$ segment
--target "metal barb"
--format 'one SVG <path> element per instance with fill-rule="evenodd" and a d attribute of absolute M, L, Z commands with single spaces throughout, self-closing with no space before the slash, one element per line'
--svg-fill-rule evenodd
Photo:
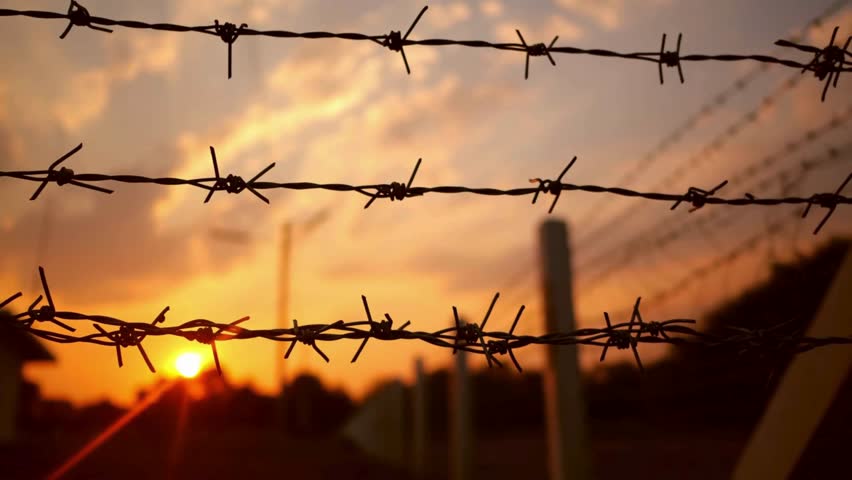
<path fill-rule="evenodd" d="M 52 182 L 60 186 L 67 184 L 71 184 L 76 186 L 110 194 L 114 191 L 96 186 L 83 183 L 79 181 L 75 180 L 75 174 L 73 170 L 63 166 L 58 172 L 55 168 L 82 149 L 83 144 L 81 143 L 55 161 L 49 166 L 47 170 L 41 172 L 44 176 L 39 186 L 30 198 L 31 201 L 36 200 L 47 185 Z M 40 179 L 32 179 L 36 182 Z"/>
<path fill-rule="evenodd" d="M 687 193 L 677 200 L 670 210 L 674 210 L 684 201 L 693 205 L 693 208 L 689 210 L 689 214 L 703 207 L 706 203 L 707 199 L 713 195 L 727 184 L 729 180 L 725 180 L 712 189 L 707 191 L 701 189 L 696 187 L 689 187 Z M 748 201 L 754 201 L 753 197 Z"/>
<path fill-rule="evenodd" d="M 535 204 L 540 193 L 548 193 L 554 195 L 554 199 L 548 211 L 548 214 L 552 213 L 563 189 L 562 180 L 564 176 L 577 160 L 577 156 L 574 156 L 567 166 L 562 170 L 558 177 L 554 180 L 536 178 L 530 179 L 530 183 L 538 183 L 539 185 L 534 194 L 532 200 L 532 204 Z"/>
<path fill-rule="evenodd" d="M 411 73 L 410 67 L 404 50 L 404 47 L 410 34 L 428 8 L 428 6 L 424 6 L 414 20 L 404 35 L 399 31 L 392 30 L 384 39 L 381 43 L 381 45 L 391 50 L 400 52 L 406 69 L 407 75 Z"/>
<path fill-rule="evenodd" d="M 682 70 L 680 51 L 681 49 L 682 33 L 678 34 L 677 42 L 675 51 L 665 51 L 667 34 L 662 34 L 662 40 L 659 54 L 658 65 L 658 69 L 660 84 L 664 84 L 663 65 L 677 68 L 681 84 L 685 82 Z"/>
<path fill-rule="evenodd" d="M 228 48 L 228 79 L 232 79 L 232 48 L 234 43 L 243 31 L 248 25 L 244 23 L 238 27 L 234 24 L 229 22 L 220 25 L 217 18 L 214 22 L 213 29 L 216 35 L 220 37 L 221 40 L 227 44 Z"/>
<path fill-rule="evenodd" d="M 262 201 L 269 204 L 269 200 L 255 188 L 256 182 L 265 174 L 270 170 L 276 166 L 275 162 L 269 165 L 247 182 L 242 177 L 231 174 L 224 178 L 220 174 L 214 146 L 209 146 L 215 175 L 213 187 L 202 187 L 208 189 L 208 194 L 203 203 L 208 203 L 216 191 L 225 191 L 230 194 L 238 194 L 248 190 Z M 204 180 L 199 180 L 192 183 L 197 184 Z"/>
<path fill-rule="evenodd" d="M 607 340 L 603 347 L 600 358 L 601 362 L 605 360 L 606 354 L 611 345 L 621 350 L 631 348 L 638 367 L 641 373 L 644 373 L 644 368 L 639 355 L 637 345 L 644 327 L 639 310 L 639 305 L 641 298 L 640 296 L 635 303 L 632 315 L 626 330 L 620 330 L 612 325 L 607 311 L 604 315 L 606 326 Z M 633 329 L 634 325 L 638 325 L 638 329 L 633 336 Z"/>
<path fill-rule="evenodd" d="M 397 200 L 401 201 L 405 198 L 422 195 L 422 193 L 415 193 L 411 191 L 412 184 L 422 162 L 422 158 L 418 158 L 407 184 L 397 182 L 381 185 L 374 186 L 375 191 L 365 205 L 364 209 L 369 208 L 374 201 L 379 198 L 388 198 L 392 201 Z"/>
<path fill-rule="evenodd" d="M 516 32 L 521 42 L 521 44 L 526 55 L 525 58 L 525 80 L 528 79 L 529 73 L 529 61 L 531 56 L 547 56 L 552 66 L 556 66 L 556 63 L 551 54 L 551 50 L 554 46 L 559 37 L 560 36 L 556 35 L 548 46 L 543 43 L 540 43 L 529 45 L 526 42 L 520 31 L 516 28 Z"/>
<path fill-rule="evenodd" d="M 139 332 L 132 326 L 128 324 L 120 325 L 118 329 L 112 332 L 108 332 L 95 322 L 94 328 L 113 342 L 116 351 L 117 361 L 120 368 L 123 367 L 123 361 L 121 348 L 136 346 L 151 373 L 156 373 L 156 370 L 149 358 L 141 343 L 147 335 L 143 332 Z"/>
<path fill-rule="evenodd" d="M 814 57 L 809 63 L 803 66 L 801 72 L 812 71 L 814 76 L 825 83 L 821 96 L 821 102 L 825 101 L 829 86 L 836 88 L 841 73 L 850 70 L 846 67 L 851 63 L 846 60 L 846 55 L 851 55 L 848 49 L 852 40 L 852 36 L 848 37 L 843 47 L 834 44 L 839 30 L 839 25 L 833 29 L 829 44 L 822 49 L 785 40 L 775 41 L 776 45 L 793 48 L 805 52 L 813 53 Z"/>
<path fill-rule="evenodd" d="M 837 189 L 834 193 L 826 193 L 814 194 L 804 210 L 801 217 L 805 219 L 810 211 L 811 207 L 815 204 L 828 210 L 823 218 L 813 232 L 814 236 L 818 233 L 833 214 L 839 203 L 844 198 L 840 196 L 841 192 L 852 179 L 852 173 L 850 173 Z"/>
<path fill-rule="evenodd" d="M 28 309 L 29 317 L 35 322 L 50 322 L 68 331 L 73 332 L 77 330 L 56 318 L 56 309 L 47 281 L 43 267 L 39 266 L 39 273 L 44 295 L 47 301 L 47 305 L 42 305 L 37 311 L 35 308 L 40 302 L 43 296 L 39 295 L 36 300 L 32 303 Z"/>
<path fill-rule="evenodd" d="M 67 17 L 69 20 L 67 27 L 59 37 L 61 39 L 65 38 L 74 26 L 78 26 L 87 27 L 101 32 L 112 33 L 113 31 L 106 28 L 91 24 L 91 16 L 88 10 L 76 1 L 75 0 L 71 0 L 67 13 Z"/>
<path fill-rule="evenodd" d="M 22 292 L 17 292 L 2 302 L 0 302 L 0 309 L 4 308 L 6 306 L 18 298 L 22 296 Z"/>

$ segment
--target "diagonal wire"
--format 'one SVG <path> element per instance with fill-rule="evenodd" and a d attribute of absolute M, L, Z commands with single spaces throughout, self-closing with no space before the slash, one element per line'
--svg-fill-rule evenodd
<path fill-rule="evenodd" d="M 623 241 L 579 263 L 578 270 L 585 273 L 592 269 L 601 265 L 611 264 L 611 269 L 616 264 L 623 266 L 627 258 L 637 255 L 643 245 L 657 245 L 665 239 L 672 240 L 689 228 L 690 223 L 683 223 L 672 226 L 670 220 L 662 219 L 654 224 L 637 232 Z M 833 118 L 822 126 L 809 130 L 797 138 L 789 141 L 778 150 L 769 154 L 738 169 L 729 179 L 729 185 L 736 185 L 756 177 L 780 161 L 798 153 L 801 149 L 843 126 L 852 118 L 852 107 L 842 114 Z M 840 157 L 852 150 L 852 144 L 847 144 L 838 148 L 831 148 L 818 159 L 809 158 L 801 159 L 794 165 L 756 183 L 750 184 L 745 190 L 749 192 L 761 191 L 772 185 L 786 181 L 788 176 L 809 171 L 817 167 L 832 165 L 842 161 Z M 699 217 L 695 224 L 706 224 L 712 217 Z M 600 275 L 595 277 L 594 283 L 601 281 Z"/>
<path fill-rule="evenodd" d="M 628 186 L 636 181 L 650 166 L 658 161 L 664 153 L 703 121 L 718 112 L 737 94 L 746 90 L 749 85 L 769 69 L 767 64 L 760 64 L 738 78 L 704 104 L 684 121 L 672 130 L 633 164 L 629 170 L 617 178 L 613 183 L 624 186 Z M 820 26 L 825 19 L 837 12 L 843 7 L 848 4 L 850 0 L 840 0 L 835 2 L 817 16 L 811 19 L 802 29 L 802 33 L 788 37 L 789 41 L 798 42 L 810 28 Z M 591 203 L 587 213 L 577 221 L 577 225 L 586 225 L 599 216 L 603 200 Z M 584 246 L 585 242 L 595 237 L 593 232 L 579 239 L 578 246 Z"/>

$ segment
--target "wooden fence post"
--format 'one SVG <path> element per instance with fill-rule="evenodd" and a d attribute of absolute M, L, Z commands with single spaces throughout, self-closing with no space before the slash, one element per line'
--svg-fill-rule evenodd
<path fill-rule="evenodd" d="M 470 480 L 472 476 L 472 458 L 474 453 L 473 440 L 472 403 L 470 382 L 466 357 L 467 353 L 463 350 L 457 350 L 454 361 L 454 370 L 451 380 L 450 394 L 451 398 L 450 409 L 450 450 L 449 454 L 450 462 L 450 480 Z M 462 321 L 461 326 L 466 322 Z"/>
<path fill-rule="evenodd" d="M 419 356 L 415 361 L 415 382 L 413 390 L 412 409 L 413 407 L 412 446 L 412 472 L 415 479 L 421 479 L 426 477 L 426 460 L 429 437 L 428 433 L 427 402 L 427 389 L 423 361 Z"/>
<path fill-rule="evenodd" d="M 590 463 L 586 444 L 585 411 L 578 368 L 577 348 L 548 346 L 548 366 L 544 373 L 545 400 L 548 443 L 550 480 L 587 479 L 590 475 Z M 571 331 L 576 329 L 573 302 L 571 263 L 567 227 L 565 222 L 549 220 L 540 226 L 540 249 L 545 312 L 548 332 Z"/>

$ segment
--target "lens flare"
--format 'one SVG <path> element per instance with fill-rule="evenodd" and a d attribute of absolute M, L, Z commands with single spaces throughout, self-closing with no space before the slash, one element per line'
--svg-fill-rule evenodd
<path fill-rule="evenodd" d="M 199 354 L 196 353 L 186 352 L 177 357 L 175 364 L 176 369 L 180 375 L 186 378 L 193 378 L 198 374 L 201 368 L 201 358 Z"/>

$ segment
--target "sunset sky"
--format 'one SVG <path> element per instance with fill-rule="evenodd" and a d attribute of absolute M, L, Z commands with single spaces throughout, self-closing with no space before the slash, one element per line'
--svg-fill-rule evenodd
<path fill-rule="evenodd" d="M 233 79 L 227 79 L 227 45 L 213 36 L 118 29 L 111 35 L 76 26 L 64 40 L 57 39 L 67 22 L 0 17 L 0 170 L 40 170 L 82 141 L 85 147 L 65 164 L 76 171 L 186 177 L 212 176 L 209 146 L 215 146 L 221 171 L 249 178 L 271 162 L 277 163 L 264 180 L 379 183 L 407 180 L 418 157 L 423 159 L 415 184 L 521 187 L 534 177 L 554 178 L 575 154 L 578 158 L 566 182 L 612 185 L 663 138 L 758 63 L 684 63 L 685 84 L 678 83 L 675 69 L 665 69 L 666 85 L 659 85 L 656 64 L 558 54 L 555 67 L 540 57 L 530 59 L 530 79 L 524 80 L 523 53 L 455 47 L 407 47 L 412 73 L 407 76 L 400 55 L 369 42 L 240 37 L 233 46 Z M 366 211 L 358 194 L 268 191 L 269 206 L 249 194 L 218 193 L 205 205 L 203 191 L 189 187 L 111 184 L 112 196 L 68 186 L 49 185 L 37 201 L 27 200 L 37 185 L 0 178 L 0 297 L 24 291 L 12 309 L 20 312 L 38 295 L 37 266 L 45 266 L 57 308 L 149 322 L 168 304 L 170 325 L 201 317 L 226 323 L 249 314 L 248 328 L 276 327 L 277 275 L 281 224 L 294 222 L 291 317 L 304 324 L 364 318 L 360 295 L 367 295 L 375 316 L 387 312 L 417 330 L 432 331 L 450 324 L 453 304 L 468 318 L 480 320 L 495 290 L 502 293 L 489 326 L 507 329 L 520 303 L 529 306 L 518 332 L 543 334 L 536 233 L 552 199 L 530 205 L 528 198 L 429 195 L 400 202 L 378 201 Z M 550 217 L 570 221 L 575 244 L 575 301 L 581 327 L 601 325 L 603 310 L 624 315 L 638 296 L 649 298 L 693 269 L 730 250 L 780 217 L 793 220 L 751 253 L 664 302 L 644 304 L 648 320 L 672 316 L 698 318 L 715 302 L 763 276 L 768 258 L 788 259 L 833 236 L 852 231 L 852 210 L 840 207 L 817 238 L 810 234 L 824 213 L 819 208 L 804 220 L 792 219 L 800 208 L 737 207 L 714 213 L 712 206 L 688 215 L 686 208 L 583 193 L 565 193 Z M 682 53 L 762 53 L 809 62 L 810 55 L 773 46 L 774 41 L 794 34 L 833 2 L 822 0 L 541 0 L 531 1 L 485 0 L 433 1 L 411 38 L 483 39 L 515 43 L 517 27 L 531 44 L 559 37 L 558 44 L 629 51 L 658 51 L 661 33 L 684 34 Z M 126 2 L 87 0 L 83 3 L 95 16 L 204 25 L 216 18 L 262 29 L 351 31 L 378 34 L 407 29 L 424 2 L 240 0 Z M 680 193 L 692 185 L 707 189 L 849 109 L 852 78 L 844 76 L 821 104 L 822 83 L 809 73 L 723 147 L 701 159 L 665 191 Z M 58 363 L 30 366 L 25 372 L 48 395 L 83 403 L 105 398 L 125 404 L 155 379 L 136 352 L 125 350 L 125 366 L 119 370 L 111 347 L 50 344 Z M 306 370 L 358 396 L 382 378 L 411 376 L 415 356 L 422 355 L 431 370 L 449 365 L 450 352 L 414 343 L 370 343 L 356 364 L 348 363 L 358 343 L 338 342 L 321 347 L 333 359 L 327 366 L 310 348 L 298 344 L 288 363 L 288 376 Z M 799 71 L 773 66 L 663 153 L 629 188 L 652 188 Z M 720 220 L 624 267 L 595 288 L 589 284 L 598 267 L 587 260 L 659 221 L 670 227 L 712 213 Z M 227 376 L 267 392 L 275 391 L 275 362 L 288 345 L 252 340 L 218 345 Z M 723 197 L 742 196 L 748 185 L 849 142 L 852 120 L 749 180 L 722 190 Z M 164 374 L 181 352 L 196 351 L 211 364 L 209 347 L 179 339 L 150 338 L 143 345 Z M 835 190 L 852 166 L 848 156 L 807 177 L 790 192 L 803 195 Z M 823 47 L 838 24 L 842 41 L 852 32 L 852 9 L 848 6 L 804 35 L 805 42 Z M 66 11 L 66 1 L 2 1 L 0 7 Z M 534 369 L 543 365 L 543 350 L 527 348 L 518 354 L 522 365 Z M 628 218 L 591 239 L 582 236 L 628 208 Z M 221 229 L 244 232 L 246 243 L 229 242 L 210 233 Z M 595 364 L 597 351 L 583 351 L 583 365 Z M 779 196 L 775 184 L 753 195 Z"/>

